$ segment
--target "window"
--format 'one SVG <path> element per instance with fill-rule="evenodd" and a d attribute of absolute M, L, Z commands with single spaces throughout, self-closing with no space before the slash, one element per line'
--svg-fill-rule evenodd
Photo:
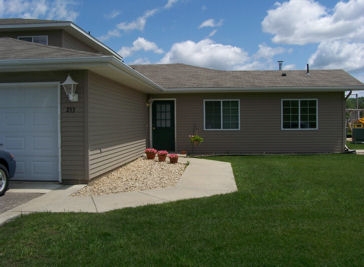
<path fill-rule="evenodd" d="M 282 129 L 318 129 L 317 108 L 317 99 L 299 99 L 301 100 L 293 99 L 288 99 L 286 100 L 282 100 Z"/>
<path fill-rule="evenodd" d="M 171 111 L 171 104 L 167 103 L 158 103 L 156 107 L 156 126 L 159 128 L 167 128 L 171 127 L 172 122 Z"/>
<path fill-rule="evenodd" d="M 48 36 L 46 35 L 43 35 L 39 36 L 18 36 L 18 39 L 21 40 L 30 42 L 39 43 L 41 44 L 48 45 Z"/>
<path fill-rule="evenodd" d="M 204 125 L 206 130 L 239 130 L 240 113 L 239 100 L 204 100 Z"/>

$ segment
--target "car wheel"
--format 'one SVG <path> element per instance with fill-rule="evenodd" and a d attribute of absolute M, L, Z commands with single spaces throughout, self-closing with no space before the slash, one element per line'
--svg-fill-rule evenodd
<path fill-rule="evenodd" d="M 8 179 L 7 169 L 2 165 L 0 163 L 0 196 L 4 195 L 8 187 L 9 180 Z"/>

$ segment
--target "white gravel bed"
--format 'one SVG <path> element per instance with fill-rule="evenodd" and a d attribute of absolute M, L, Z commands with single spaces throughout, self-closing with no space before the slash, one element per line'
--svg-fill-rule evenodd
<path fill-rule="evenodd" d="M 140 158 L 103 176 L 94 179 L 87 185 L 71 196 L 80 196 L 101 195 L 122 192 L 141 191 L 158 188 L 163 188 L 175 185 L 180 179 L 187 165 L 183 163 L 170 164 L 167 158 L 166 162 L 159 162 L 156 160 L 148 160 L 145 158 Z"/>

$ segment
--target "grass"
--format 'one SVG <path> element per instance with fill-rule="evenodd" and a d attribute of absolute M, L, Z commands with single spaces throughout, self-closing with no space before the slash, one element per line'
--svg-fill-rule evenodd
<path fill-rule="evenodd" d="M 364 150 L 364 144 L 359 143 L 357 144 L 351 143 L 353 142 L 348 141 L 346 144 L 350 149 L 354 149 L 355 151 L 355 149 L 360 150 L 358 149 L 363 150 Z"/>
<path fill-rule="evenodd" d="M 199 199 L 180 201 L 172 203 L 119 210 L 101 214 L 64 213 L 60 214 L 42 213 L 23 216 L 7 224 L 0 227 L 0 247 L 1 265 L 6 266 L 263 266 L 364 266 L 364 260 L 364 163 L 364 156 L 347 155 L 286 156 L 246 156 L 216 157 L 212 159 L 231 162 L 239 190 L 235 193 Z"/>

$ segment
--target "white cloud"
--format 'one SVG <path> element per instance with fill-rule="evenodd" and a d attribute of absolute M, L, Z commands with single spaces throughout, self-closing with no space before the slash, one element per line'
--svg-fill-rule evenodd
<path fill-rule="evenodd" d="M 329 41 L 325 42 L 322 42 L 318 47 L 317 51 L 311 56 L 308 63 L 318 68 L 343 69 L 350 71 L 357 71 L 359 70 L 364 71 L 364 43 L 351 43 L 339 41 Z"/>
<path fill-rule="evenodd" d="M 248 54 L 240 48 L 235 46 L 219 44 L 209 39 L 205 39 L 196 43 L 192 41 L 186 41 L 174 44 L 171 48 L 169 52 L 161 59 L 160 63 L 168 64 L 169 63 L 184 63 L 194 65 L 207 67 L 221 69 L 237 69 L 246 63 L 248 59 Z"/>
<path fill-rule="evenodd" d="M 178 0 L 168 0 L 165 6 L 163 7 L 167 9 L 168 9 L 172 7 L 172 6 L 178 2 Z"/>
<path fill-rule="evenodd" d="M 346 3 L 342 2 L 338 2 L 331 15 L 328 9 L 313 0 L 289 0 L 291 1 L 276 4 L 276 8 L 268 11 L 268 15 L 264 19 L 262 23 L 263 31 L 273 34 L 273 41 L 277 43 L 295 44 L 302 45 L 310 43 L 318 43 L 327 40 L 335 40 L 345 38 L 354 39 L 358 38 L 362 39 L 364 30 L 364 16 L 362 16 L 364 8 L 364 0 L 350 0 Z"/>
<path fill-rule="evenodd" d="M 106 41 L 113 37 L 120 37 L 122 32 L 132 31 L 136 30 L 143 31 L 147 22 L 148 19 L 156 14 L 159 10 L 157 9 L 151 9 L 153 10 L 148 10 L 141 16 L 130 22 L 122 22 L 116 25 L 116 28 L 110 30 L 104 35 L 97 37 L 102 41 Z"/>
<path fill-rule="evenodd" d="M 207 20 L 206 20 L 200 24 L 199 29 L 207 27 L 211 27 L 214 28 L 222 26 L 223 22 L 223 20 L 221 20 L 217 22 L 213 19 L 209 19 Z"/>
<path fill-rule="evenodd" d="M 217 30 L 213 30 L 208 36 L 209 38 L 214 36 L 217 32 Z"/>
<path fill-rule="evenodd" d="M 112 11 L 104 16 L 108 19 L 113 19 L 120 15 L 120 11 L 116 10 L 112 10 Z"/>
<path fill-rule="evenodd" d="M 131 47 L 122 47 L 118 52 L 121 56 L 125 58 L 132 55 L 133 54 L 138 51 L 151 51 L 154 53 L 158 54 L 162 54 L 163 52 L 163 50 L 158 47 L 154 42 L 151 42 L 141 37 L 139 37 L 133 42 L 133 46 Z"/>
<path fill-rule="evenodd" d="M 113 37 L 117 37 L 121 36 L 121 32 L 133 31 L 137 30 L 138 31 L 143 31 L 146 25 L 149 18 L 150 18 L 163 9 L 169 9 L 173 7 L 179 0 L 168 0 L 166 4 L 162 7 L 156 8 L 151 10 L 147 10 L 143 15 L 130 22 L 119 22 L 114 29 L 110 30 L 104 35 L 103 35 L 97 38 L 101 40 L 102 41 L 106 41 Z M 115 14 L 111 13 L 110 16 L 115 17 L 120 14 L 115 12 Z"/>
<path fill-rule="evenodd" d="M 144 14 L 143 16 L 139 17 L 135 20 L 131 22 L 127 23 L 126 22 L 122 22 L 117 25 L 117 28 L 123 31 L 128 31 L 137 30 L 142 31 L 144 28 L 146 24 L 148 18 L 152 17 L 158 10 L 159 9 L 155 9 L 151 10 L 147 10 Z"/>
<path fill-rule="evenodd" d="M 339 68 L 356 74 L 356 77 L 364 77 L 364 18 L 363 14 L 364 8 L 364 0 L 358 0 L 338 1 L 334 8 L 331 10 L 314 0 L 290 0 L 283 3 L 277 3 L 274 9 L 268 11 L 267 15 L 262 22 L 263 31 L 273 34 L 273 42 L 295 45 L 317 44 L 317 50 L 310 57 L 308 61 L 313 68 L 324 68 L 328 69 Z"/>
<path fill-rule="evenodd" d="M 247 52 L 240 48 L 235 46 L 221 44 L 217 43 L 210 39 L 205 39 L 198 42 L 188 41 L 173 44 L 169 52 L 166 53 L 159 63 L 165 64 L 176 63 L 182 63 L 215 69 L 232 70 L 242 70 L 263 69 L 276 68 L 277 63 L 272 60 L 277 55 L 288 51 L 280 47 L 273 48 L 263 44 L 259 45 L 259 49 L 254 55 L 250 56 Z M 295 67 L 293 66 L 285 66 L 286 69 Z"/>
<path fill-rule="evenodd" d="M 69 20 L 73 21 L 77 18 L 78 14 L 73 8 L 75 5 L 74 1 L 62 0 L 3 0 L 0 3 L 0 17 L 11 17 L 34 18 L 59 19 L 60 20 Z"/>
<path fill-rule="evenodd" d="M 73 21 L 77 18 L 78 14 L 78 13 L 70 8 L 70 6 L 74 5 L 74 1 L 70 0 L 54 0 L 49 9 L 49 12 L 47 16 L 47 19 L 64 19 L 68 20 Z"/>

